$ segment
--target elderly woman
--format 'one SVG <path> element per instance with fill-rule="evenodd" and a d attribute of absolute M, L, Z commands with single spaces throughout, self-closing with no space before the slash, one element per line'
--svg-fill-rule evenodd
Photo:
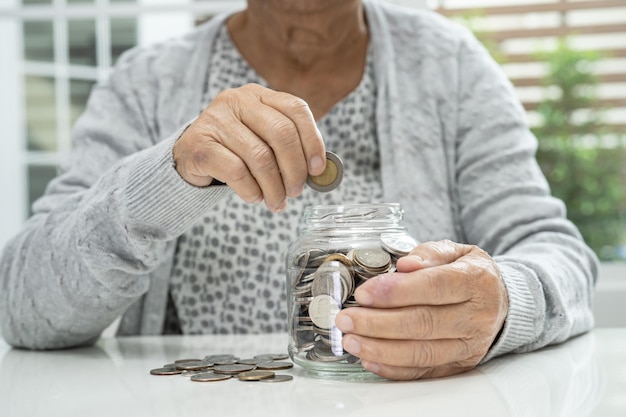
<path fill-rule="evenodd" d="M 572 224 L 565 219 L 563 203 L 553 198 L 534 158 L 536 144 L 509 83 L 483 47 L 466 30 L 429 11 L 415 12 L 371 0 L 249 0 L 246 10 L 214 18 L 185 37 L 126 52 L 107 83 L 96 87 L 74 131 L 73 149 L 59 176 L 34 206 L 34 215 L 6 248 L 0 266 L 2 335 L 12 345 L 36 349 L 57 348 L 91 343 L 120 315 L 119 334 L 262 332 L 287 330 L 283 256 L 305 205 L 356 202 L 401 202 L 408 230 L 423 243 L 397 262 L 397 272 L 372 278 L 355 292 L 360 307 L 344 309 L 336 318 L 345 350 L 361 358 L 364 368 L 391 380 L 444 376 L 470 370 L 483 361 L 510 352 L 524 352 L 562 341 L 592 328 L 591 300 L 597 271 L 596 259 Z M 304 186 L 308 175 L 319 175 L 324 169 L 326 148 L 342 155 L 346 165 L 345 179 L 337 190 L 322 194 Z"/>

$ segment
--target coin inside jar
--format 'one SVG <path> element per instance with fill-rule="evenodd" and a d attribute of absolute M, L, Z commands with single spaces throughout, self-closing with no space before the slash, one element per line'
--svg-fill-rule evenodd
<path fill-rule="evenodd" d="M 326 154 L 326 167 L 322 174 L 315 176 L 308 175 L 307 184 L 316 191 L 323 192 L 328 192 L 334 190 L 341 182 L 343 177 L 344 171 L 343 163 L 339 156 L 331 152 L 327 151 Z"/>
<path fill-rule="evenodd" d="M 338 313 L 340 309 L 338 303 L 330 295 L 318 295 L 312 299 L 309 305 L 309 314 L 314 324 L 323 329 L 330 329 L 333 324 L 334 326 L 335 317 Z"/>
<path fill-rule="evenodd" d="M 415 239 L 408 235 L 401 233 L 384 233 L 380 235 L 382 247 L 391 254 L 400 257 L 408 255 L 417 245 L 418 243 Z"/>

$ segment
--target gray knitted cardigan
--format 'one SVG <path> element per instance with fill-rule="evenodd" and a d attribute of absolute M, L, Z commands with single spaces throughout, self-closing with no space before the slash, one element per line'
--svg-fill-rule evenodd
<path fill-rule="evenodd" d="M 535 161 L 536 140 L 526 127 L 524 113 L 509 82 L 481 45 L 464 29 L 429 11 L 410 11 L 388 4 L 364 0 L 374 56 L 377 87 L 377 124 L 385 201 L 403 204 L 407 229 L 421 241 L 447 239 L 479 245 L 496 259 L 509 295 L 509 310 L 503 331 L 485 359 L 506 353 L 526 351 L 562 341 L 593 328 L 592 299 L 598 262 L 573 225 L 564 218 L 564 204 L 550 196 L 549 189 Z M 208 74 L 212 41 L 227 15 L 215 18 L 182 38 L 126 52 L 108 81 L 93 90 L 85 114 L 79 119 L 73 133 L 73 148 L 60 173 L 34 207 L 35 215 L 6 247 L 0 261 L 0 316 L 2 335 L 9 344 L 31 348 L 57 348 L 92 343 L 109 324 L 122 314 L 119 335 L 161 333 L 170 275 L 177 237 L 230 190 L 225 186 L 196 188 L 183 181 L 173 168 L 172 147 L 183 128 L 197 115 Z"/>

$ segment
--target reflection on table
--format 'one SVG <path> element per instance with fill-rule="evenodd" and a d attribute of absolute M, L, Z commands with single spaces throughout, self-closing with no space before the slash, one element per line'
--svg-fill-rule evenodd
<path fill-rule="evenodd" d="M 561 345 L 526 354 L 510 355 L 492 361 L 466 374 L 441 379 L 407 382 L 354 382 L 323 380 L 310 377 L 299 366 L 288 372 L 294 375 L 292 383 L 268 384 L 233 380 L 209 383 L 191 382 L 186 376 L 151 376 L 148 371 L 180 358 L 201 357 L 211 354 L 232 353 L 243 358 L 257 354 L 286 351 L 287 336 L 283 334 L 257 335 L 135 337 L 102 339 L 93 347 L 59 351 L 39 352 L 11 349 L 0 341 L 0 416 L 72 416 L 79 415 L 144 416 L 204 416 L 209 415 L 250 416 L 395 416 L 399 415 L 446 416 L 604 416 L 626 416 L 626 329 L 603 329 L 574 339 Z"/>

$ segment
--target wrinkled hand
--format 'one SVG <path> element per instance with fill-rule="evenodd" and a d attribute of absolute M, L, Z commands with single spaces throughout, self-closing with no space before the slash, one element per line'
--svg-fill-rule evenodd
<path fill-rule="evenodd" d="M 270 210 L 277 212 L 285 209 L 288 197 L 296 197 L 301 194 L 308 174 L 320 175 L 325 167 L 325 150 L 323 140 L 307 103 L 292 95 L 268 89 L 256 84 L 250 84 L 221 92 L 180 137 L 174 147 L 174 159 L 178 173 L 190 184 L 201 187 L 210 185 L 215 179 L 227 184 L 246 202 L 264 202 Z"/>
<path fill-rule="evenodd" d="M 341 311 L 336 318 L 337 327 L 344 333 L 343 344 L 345 350 L 361 358 L 363 367 L 387 379 L 406 380 L 446 376 L 472 370 L 485 355 L 503 325 L 508 309 L 508 296 L 495 261 L 484 251 L 477 247 L 444 241 L 419 244 L 409 255 L 398 260 L 396 273 L 384 274 L 370 279 L 355 291 L 355 298 L 362 307 L 350 308 Z"/>

